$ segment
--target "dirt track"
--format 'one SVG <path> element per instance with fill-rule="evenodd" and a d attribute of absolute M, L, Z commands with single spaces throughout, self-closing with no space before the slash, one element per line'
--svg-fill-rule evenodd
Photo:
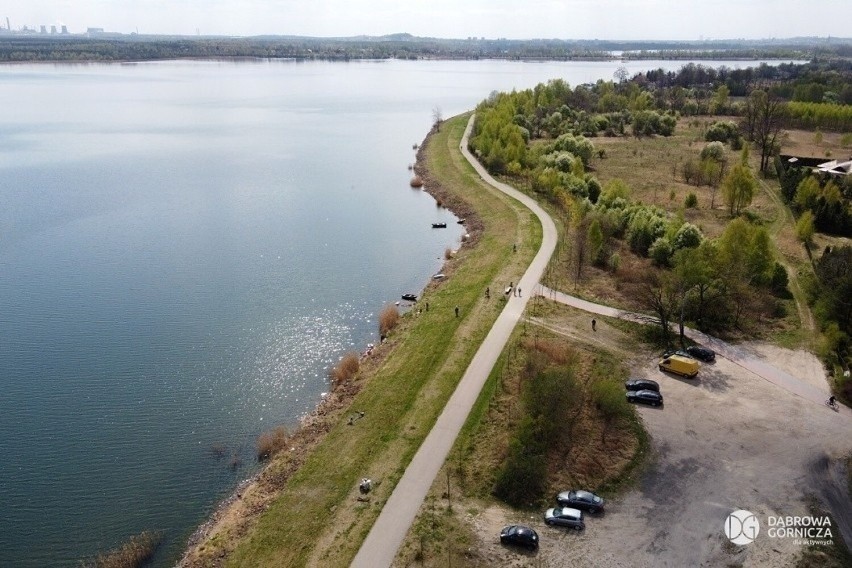
<path fill-rule="evenodd" d="M 765 521 L 769 515 L 809 515 L 806 499 L 811 494 L 830 507 L 835 520 L 834 538 L 841 538 L 841 531 L 852 544 L 852 505 L 845 482 L 845 470 L 835 459 L 852 453 L 852 422 L 846 413 L 837 413 L 820 404 L 791 393 L 724 358 L 703 366 L 697 380 L 680 379 L 658 372 L 654 355 L 649 353 L 631 362 L 636 375 L 659 381 L 666 401 L 663 409 L 641 408 L 640 412 L 652 440 L 653 457 L 637 488 L 610 502 L 606 514 L 588 519 L 586 530 L 580 535 L 544 526 L 540 518 L 517 518 L 494 506 L 474 519 L 487 556 L 503 566 L 610 566 L 614 567 L 661 566 L 791 566 L 802 548 L 792 539 L 769 538 Z M 815 387 L 827 390 L 821 364 L 809 353 L 753 344 L 739 347 Z M 538 529 L 543 541 L 538 555 L 532 556 L 499 546 L 494 535 L 507 522 L 526 522 Z M 741 547 L 731 544 L 723 533 L 724 520 L 733 511 L 740 508 L 755 512 L 763 524 L 754 543 Z M 578 315 L 555 324 L 569 335 L 589 337 L 586 315 Z M 619 345 L 619 332 L 599 322 L 595 343 Z"/>

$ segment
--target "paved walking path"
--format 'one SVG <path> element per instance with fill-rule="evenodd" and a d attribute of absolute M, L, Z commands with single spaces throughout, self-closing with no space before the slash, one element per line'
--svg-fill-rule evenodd
<path fill-rule="evenodd" d="M 475 355 L 452 396 L 395 488 L 352 563 L 353 568 L 378 568 L 389 567 L 412 524 L 418 511 L 493 367 L 523 313 L 531 294 L 527 293 L 521 297 L 509 296 L 506 305 Z M 483 180 L 522 203 L 536 214 L 543 227 L 542 244 L 537 254 L 517 285 L 523 291 L 532 291 L 539 282 L 555 249 L 558 236 L 553 221 L 534 200 L 511 187 L 492 178 L 467 149 L 467 143 L 474 119 L 472 115 L 460 144 L 460 151 L 476 170 Z"/>
<path fill-rule="evenodd" d="M 696 342 L 711 348 L 719 355 L 724 357 L 768 381 L 800 397 L 823 405 L 830 395 L 829 391 L 819 389 L 778 368 L 768 364 L 760 358 L 744 349 L 730 344 L 722 340 L 685 326 L 684 335 Z M 660 324 L 658 319 L 648 315 L 625 311 L 587 301 L 543 286 L 535 287 L 535 293 L 558 302 L 595 314 L 643 323 Z M 852 412 L 849 408 L 841 406 L 840 413 L 852 418 Z"/>

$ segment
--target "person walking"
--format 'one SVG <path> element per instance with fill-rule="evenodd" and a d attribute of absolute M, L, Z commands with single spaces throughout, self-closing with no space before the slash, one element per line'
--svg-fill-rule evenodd
<path fill-rule="evenodd" d="M 592 319 L 592 327 L 593 331 L 596 331 L 596 320 L 594 319 Z"/>
<path fill-rule="evenodd" d="M 459 316 L 459 306 L 455 306 L 455 317 L 458 318 Z"/>
<path fill-rule="evenodd" d="M 521 297 L 521 289 L 519 286 L 517 289 L 517 296 L 520 297 Z"/>

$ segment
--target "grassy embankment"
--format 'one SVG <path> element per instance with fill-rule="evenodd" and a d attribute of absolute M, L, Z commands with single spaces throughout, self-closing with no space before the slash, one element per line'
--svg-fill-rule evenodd
<path fill-rule="evenodd" d="M 205 544 L 199 564 L 219 564 L 222 552 L 234 549 L 227 559 L 228 566 L 344 566 L 348 565 L 405 468 L 436 419 L 478 347 L 502 308 L 505 300 L 496 292 L 489 301 L 483 297 L 486 286 L 498 291 L 509 281 L 517 281 L 540 244 L 540 227 L 530 212 L 496 191 L 484 186 L 456 149 L 468 117 L 450 119 L 429 142 L 428 167 L 447 191 L 461 196 L 477 212 L 484 229 L 475 247 L 463 246 L 447 268 L 448 280 L 428 289 L 417 306 L 424 306 L 423 313 L 409 312 L 388 339 L 388 353 L 381 367 L 370 377 L 358 379 L 365 381 L 351 408 L 364 413 L 364 417 L 351 426 L 342 417 L 246 535 L 235 545 L 224 535 Z M 362 477 L 371 477 L 377 484 L 369 503 L 358 501 L 357 483 Z M 454 307 L 459 305 L 462 317 L 455 318 Z M 517 254 L 511 253 L 513 243 L 519 243 Z"/>
<path fill-rule="evenodd" d="M 533 525 L 556 492 L 571 487 L 585 487 L 611 498 L 635 481 L 647 457 L 650 441 L 633 407 L 626 403 L 622 381 L 627 377 L 628 361 L 648 348 L 631 330 L 627 332 L 609 325 L 609 318 L 599 318 L 598 333 L 589 337 L 589 314 L 539 298 L 528 306 L 527 321 L 516 329 L 487 382 L 404 543 L 395 565 L 454 566 L 469 568 L 510 564 L 512 553 L 495 546 L 497 529 L 503 523 L 522 522 Z M 539 455 L 531 455 L 529 447 L 541 444 L 525 444 L 521 464 L 517 461 L 520 442 L 533 426 L 537 437 L 550 439 Z M 501 498 L 506 480 L 525 493 L 519 509 L 509 506 Z"/>

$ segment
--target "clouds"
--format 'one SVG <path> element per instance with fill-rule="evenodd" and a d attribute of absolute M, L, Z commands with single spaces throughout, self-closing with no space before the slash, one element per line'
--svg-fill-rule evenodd
<path fill-rule="evenodd" d="M 812 0 L 807 7 L 808 17 L 801 17 L 802 4 L 791 0 L 755 0 L 748 2 L 733 0 L 543 0 L 404 0 L 158 0 L 31 0 L 13 7 L 8 14 L 15 28 L 65 23 L 72 33 L 81 33 L 88 27 L 101 27 L 111 31 L 152 33 L 203 34 L 240 35 L 274 34 L 327 36 L 376 35 L 405 32 L 421 36 L 460 38 L 472 36 L 494 38 L 637 39 L 757 38 L 803 36 L 850 36 L 845 24 L 848 12 L 847 0 Z"/>

